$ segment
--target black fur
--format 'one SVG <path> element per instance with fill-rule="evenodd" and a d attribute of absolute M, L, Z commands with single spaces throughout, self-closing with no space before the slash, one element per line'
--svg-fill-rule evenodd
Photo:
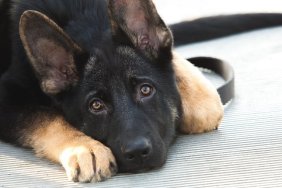
<path fill-rule="evenodd" d="M 9 1 L 5 0 L 6 1 L 2 0 L 0 2 L 0 52 L 1 56 L 0 65 L 0 75 L 4 74 L 3 73 L 8 67 L 10 63 L 11 59 L 11 42 L 10 37 L 8 37 L 10 32 L 10 28 L 9 9 Z"/>
<path fill-rule="evenodd" d="M 0 82 L 0 138 L 5 141 L 22 145 L 24 139 L 22 134 L 34 117 L 42 112 L 47 113 L 51 116 L 57 113 L 63 115 L 69 123 L 93 138 L 102 142 L 111 148 L 118 162 L 120 171 L 131 172 L 161 166 L 165 161 L 168 147 L 175 135 L 175 128 L 178 124 L 181 116 L 181 103 L 176 84 L 171 62 L 171 43 L 165 48 L 157 48 L 152 56 L 150 46 L 140 48 L 131 41 L 126 30 L 118 29 L 114 36 L 110 22 L 115 22 L 115 20 L 109 20 L 107 2 L 103 0 L 16 0 L 3 2 L 11 4 L 11 18 L 12 62 L 9 68 L 2 76 Z M 40 17 L 32 14 L 34 18 L 26 16 L 27 24 L 23 30 L 27 41 L 25 50 L 19 35 L 19 24 L 21 15 L 27 10 L 34 10 L 46 15 L 62 28 L 65 32 L 82 50 L 76 53 L 71 43 L 66 42 L 63 36 L 43 22 Z M 74 68 L 70 68 L 62 62 L 55 64 L 51 61 L 58 62 L 48 55 L 47 51 L 60 57 L 63 53 L 56 54 L 48 45 L 53 45 L 61 47 L 74 58 Z M 90 108 L 94 100 L 102 101 L 105 108 L 98 112 Z M 140 158 L 129 150 L 140 145 L 145 145 L 145 149 L 140 151 L 145 157 Z M 152 90 L 150 96 L 143 96 L 140 92 L 143 88 Z M 43 41 L 43 52 L 36 44 L 42 38 L 48 42 Z M 27 55 L 27 48 L 31 48 L 31 55 Z M 53 84 L 49 85 L 45 83 L 51 80 Z M 6 33 L 1 38 L 9 37 Z M 35 59 L 42 54 L 39 60 Z M 167 37 L 171 37 L 169 32 Z M 159 41 L 160 46 L 163 41 Z M 121 43 L 120 38 L 124 39 Z"/>

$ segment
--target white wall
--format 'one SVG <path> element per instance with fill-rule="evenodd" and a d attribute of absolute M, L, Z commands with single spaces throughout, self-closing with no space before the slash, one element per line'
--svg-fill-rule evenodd
<path fill-rule="evenodd" d="M 204 16 L 223 14 L 241 13 L 264 12 L 282 12 L 282 0 L 154 0 L 159 12 L 165 21 L 168 23 L 176 22 L 182 20 L 186 20 Z"/>

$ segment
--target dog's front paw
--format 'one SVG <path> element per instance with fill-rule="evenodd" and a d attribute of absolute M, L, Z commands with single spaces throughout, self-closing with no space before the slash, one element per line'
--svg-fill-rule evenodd
<path fill-rule="evenodd" d="M 218 125 L 219 126 L 223 116 L 223 108 L 221 104 L 221 103 L 211 100 L 202 100 L 198 101 L 195 103 L 191 103 L 191 102 L 184 99 L 183 102 L 183 123 L 180 127 L 180 131 L 183 133 L 190 134 L 196 134 L 203 133 L 211 131 L 218 129 Z M 190 104 L 194 105 L 196 106 L 190 106 L 192 105 Z"/>
<path fill-rule="evenodd" d="M 64 149 L 60 156 L 60 161 L 66 171 L 69 180 L 76 182 L 97 182 L 105 180 L 116 174 L 117 170 L 117 167 L 115 159 L 110 149 L 101 143 L 90 138 L 86 136 L 85 137 L 81 137 L 71 145 Z"/>
<path fill-rule="evenodd" d="M 179 128 L 182 133 L 190 134 L 194 134 L 206 132 L 211 131 L 217 129 L 220 123 L 223 116 L 223 107 L 219 96 L 215 88 L 203 75 L 197 68 L 183 58 L 178 55 L 174 53 L 174 59 L 173 59 L 175 74 L 176 72 L 177 84 L 182 102 L 183 115 L 182 120 L 182 124 Z"/>

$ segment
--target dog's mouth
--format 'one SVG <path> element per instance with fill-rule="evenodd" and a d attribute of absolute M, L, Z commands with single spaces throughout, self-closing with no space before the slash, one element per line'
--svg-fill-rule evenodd
<path fill-rule="evenodd" d="M 153 166 L 149 166 L 145 164 L 144 165 L 136 167 L 126 167 L 122 165 L 120 166 L 118 170 L 120 174 L 121 173 L 127 173 L 136 174 L 145 173 L 150 171 L 159 169 L 160 167 L 155 166 L 155 167 Z"/>
<path fill-rule="evenodd" d="M 136 174 L 141 173 L 145 173 L 149 171 L 156 170 L 160 169 L 164 164 L 166 160 L 166 155 L 157 155 L 159 156 L 154 156 L 151 158 L 147 160 L 137 162 L 133 162 L 129 163 L 124 161 L 125 160 L 120 161 L 118 158 L 117 161 L 119 168 L 119 173 L 131 173 Z"/>

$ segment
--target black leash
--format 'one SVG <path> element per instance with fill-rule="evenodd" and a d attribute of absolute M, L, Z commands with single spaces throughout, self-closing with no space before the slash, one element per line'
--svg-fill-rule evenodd
<path fill-rule="evenodd" d="M 232 67 L 227 63 L 221 60 L 215 58 L 207 57 L 194 57 L 196 58 L 192 58 L 186 59 L 190 62 L 196 66 L 201 68 L 208 69 L 214 72 L 222 77 L 225 81 L 225 83 L 217 89 L 218 92 L 221 98 L 222 104 L 224 104 L 224 105 L 233 99 L 235 95 L 235 91 L 234 82 L 235 82 L 234 71 Z"/>

